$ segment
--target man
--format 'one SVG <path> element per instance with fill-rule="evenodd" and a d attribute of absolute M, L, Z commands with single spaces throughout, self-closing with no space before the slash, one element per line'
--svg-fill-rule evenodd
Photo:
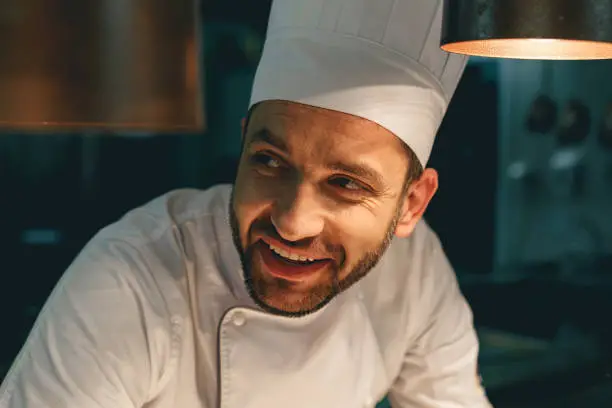
<path fill-rule="evenodd" d="M 425 167 L 438 126 L 464 67 L 465 58 L 443 54 L 438 48 L 442 1 L 422 0 L 276 0 L 273 5 L 265 48 L 254 83 L 251 108 L 243 126 L 243 149 L 234 188 L 219 186 L 206 191 L 176 190 L 126 215 L 123 219 L 101 231 L 84 249 L 55 288 L 0 391 L 0 408 L 155 408 L 372 407 L 388 394 L 394 408 L 489 407 L 478 381 L 477 364 L 478 346 L 471 315 L 438 239 L 421 218 L 438 185 L 436 171 Z"/>

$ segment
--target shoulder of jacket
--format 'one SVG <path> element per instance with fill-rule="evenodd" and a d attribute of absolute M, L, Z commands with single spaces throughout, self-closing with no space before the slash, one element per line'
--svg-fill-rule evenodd
<path fill-rule="evenodd" d="M 185 257 L 176 240 L 176 231 L 174 227 L 191 220 L 205 224 L 211 220 L 214 211 L 219 212 L 221 207 L 228 204 L 230 188 L 226 186 L 219 186 L 205 191 L 189 190 L 175 190 L 156 198 L 148 203 L 129 212 L 119 220 L 99 231 L 83 248 L 68 268 L 56 286 L 55 292 L 72 299 L 81 299 L 87 306 L 88 291 L 99 296 L 109 296 L 119 304 L 134 306 L 134 310 L 122 310 L 127 314 L 142 315 L 142 324 L 148 332 L 156 334 L 149 337 L 147 346 L 156 357 L 161 368 L 156 373 L 159 387 L 168 381 L 174 371 L 173 364 L 180 358 L 182 342 L 181 336 L 188 326 L 186 319 L 190 318 L 188 294 L 183 284 Z"/>
<path fill-rule="evenodd" d="M 163 305 L 169 315 L 186 314 L 186 295 L 181 284 L 185 259 L 185 255 L 179 243 L 178 236 L 181 225 L 189 221 L 205 224 L 202 228 L 207 228 L 207 222 L 212 226 L 213 210 L 220 205 L 228 204 L 230 188 L 226 186 L 218 186 L 202 191 L 189 189 L 175 190 L 156 198 L 142 206 L 128 212 L 121 219 L 99 231 L 85 246 L 74 262 L 80 265 L 94 264 L 102 268 L 106 266 L 119 274 L 118 278 L 130 283 L 148 303 L 155 305 Z M 81 268 L 79 273 L 87 273 L 87 268 Z"/>
<path fill-rule="evenodd" d="M 180 228 L 185 222 L 206 222 L 212 218 L 215 207 L 229 203 L 229 196 L 231 192 L 231 187 L 227 185 L 217 185 L 206 190 L 188 189 L 176 189 L 155 198 L 141 206 L 129 211 L 118 220 L 102 229 L 94 236 L 94 240 L 109 240 L 118 239 L 138 248 L 161 238 L 174 227 Z"/>

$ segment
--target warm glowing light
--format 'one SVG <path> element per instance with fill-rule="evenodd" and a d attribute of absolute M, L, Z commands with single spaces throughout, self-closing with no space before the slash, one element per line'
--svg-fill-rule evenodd
<path fill-rule="evenodd" d="M 442 49 L 449 52 L 482 57 L 490 57 L 520 59 L 566 60 L 587 60 L 612 59 L 612 42 L 603 42 L 557 39 L 488 39 L 486 40 L 479 40 L 449 43 L 442 45 Z"/>

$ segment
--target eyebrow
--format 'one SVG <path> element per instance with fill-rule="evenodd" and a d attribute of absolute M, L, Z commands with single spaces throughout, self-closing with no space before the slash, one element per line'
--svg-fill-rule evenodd
<path fill-rule="evenodd" d="M 267 128 L 263 128 L 254 133 L 251 137 L 248 144 L 249 146 L 255 143 L 259 142 L 263 142 L 271 145 L 282 151 L 287 151 L 287 147 L 285 142 L 278 136 L 269 131 Z"/>

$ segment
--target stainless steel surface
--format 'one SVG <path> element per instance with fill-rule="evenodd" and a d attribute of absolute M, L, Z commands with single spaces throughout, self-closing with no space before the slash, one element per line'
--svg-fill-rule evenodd
<path fill-rule="evenodd" d="M 195 0 L 5 0 L 0 9 L 0 106 L 0 128 L 9 129 L 101 128 L 108 130 L 136 129 L 150 131 L 200 130 L 203 126 L 198 50 Z"/>
<path fill-rule="evenodd" d="M 612 59 L 612 2 L 606 0 L 445 0 L 444 21 L 441 43 L 442 48 L 451 52 L 480 56 L 525 59 Z"/>

